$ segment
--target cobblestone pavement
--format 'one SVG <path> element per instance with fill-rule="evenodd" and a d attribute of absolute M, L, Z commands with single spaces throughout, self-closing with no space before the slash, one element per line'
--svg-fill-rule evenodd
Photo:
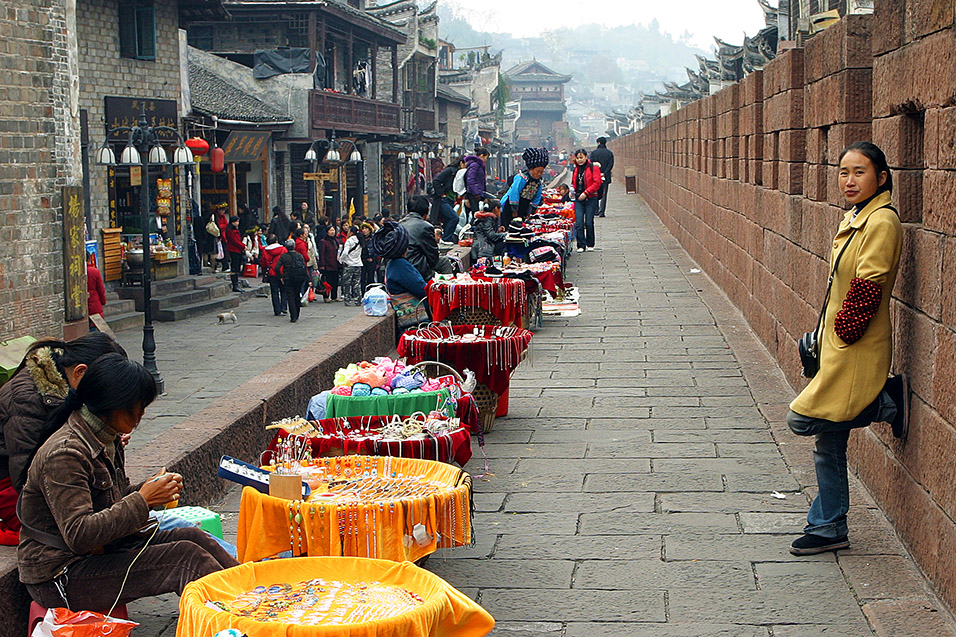
<path fill-rule="evenodd" d="M 362 312 L 360 307 L 344 307 L 342 302 L 325 304 L 321 301 L 302 308 L 300 320 L 293 325 L 287 316 L 276 317 L 273 312 L 270 298 L 256 297 L 242 303 L 234 311 L 238 322 L 219 325 L 215 313 L 170 323 L 154 323 L 156 346 L 157 367 L 164 379 L 166 392 L 148 410 L 128 448 L 133 451 L 147 444 L 166 430 L 201 410 L 243 383 L 270 368 L 284 356 L 315 340 L 354 315 Z M 135 328 L 117 333 L 118 339 L 133 360 L 142 361 L 142 328 Z"/>
<path fill-rule="evenodd" d="M 788 554 L 788 543 L 801 529 L 814 482 L 809 443 L 788 434 L 782 417 L 793 392 L 737 311 L 696 268 L 641 200 L 613 190 L 607 218 L 597 220 L 600 250 L 575 256 L 567 277 L 581 286 L 583 315 L 572 319 L 550 319 L 534 338 L 532 355 L 513 376 L 510 412 L 486 438 L 491 472 L 476 481 L 475 546 L 438 552 L 426 566 L 480 602 L 499 622 L 493 635 L 592 637 L 646 636 L 956 635 L 951 616 L 928 588 L 885 519 L 856 481 L 852 482 L 851 550 L 800 559 Z M 131 613 L 144 624 L 141 634 L 174 635 L 175 595 L 131 605 Z M 220 508 L 229 532 L 234 534 L 239 493 L 234 490 Z M 474 475 L 482 472 L 482 457 L 479 452 L 467 467 Z"/>

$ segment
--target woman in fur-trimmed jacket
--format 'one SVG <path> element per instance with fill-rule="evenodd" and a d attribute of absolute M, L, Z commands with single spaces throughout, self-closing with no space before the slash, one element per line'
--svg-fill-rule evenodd
<path fill-rule="evenodd" d="M 91 363 L 103 354 L 115 352 L 125 354 L 123 348 L 109 336 L 101 332 L 92 332 L 69 342 L 50 339 L 38 341 L 30 347 L 14 376 L 0 388 L 0 521 L 0 539 L 4 536 L 3 530 L 14 533 L 10 543 L 16 544 L 19 525 L 15 511 L 18 494 L 22 489 L 30 462 L 49 418 L 62 403 L 71 388 L 75 388 Z"/>

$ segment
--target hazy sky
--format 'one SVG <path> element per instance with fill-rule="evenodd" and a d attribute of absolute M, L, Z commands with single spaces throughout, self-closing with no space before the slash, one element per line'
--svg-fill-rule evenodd
<path fill-rule="evenodd" d="M 544 30 L 595 22 L 607 26 L 618 26 L 636 23 L 647 25 L 656 17 L 662 32 L 667 32 L 677 38 L 687 31 L 691 34 L 690 43 L 706 50 L 712 48 L 714 35 L 733 44 L 741 44 L 744 34 L 753 35 L 765 26 L 764 15 L 756 0 L 551 0 L 535 2 L 531 0 L 442 0 L 443 4 L 453 8 L 479 30 L 511 33 L 520 37 L 534 36 Z"/>

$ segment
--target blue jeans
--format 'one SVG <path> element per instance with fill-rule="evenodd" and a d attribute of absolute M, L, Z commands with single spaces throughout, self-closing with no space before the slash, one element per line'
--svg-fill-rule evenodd
<path fill-rule="evenodd" d="M 183 518 L 176 515 L 170 510 L 160 512 L 154 511 L 150 511 L 150 517 L 160 520 L 158 531 L 166 531 L 174 529 L 196 527 L 196 525 Z M 237 558 L 237 550 L 235 546 L 207 532 L 208 535 L 233 558 Z"/>
<path fill-rule="evenodd" d="M 583 201 L 575 200 L 575 230 L 577 247 L 580 248 L 586 247 L 593 248 L 595 244 L 594 219 L 598 205 L 598 198 L 587 198 Z"/>
<path fill-rule="evenodd" d="M 816 435 L 816 443 L 813 455 L 818 487 L 818 493 L 810 507 L 804 532 L 829 538 L 839 538 L 847 535 L 848 529 L 846 518 L 849 508 L 849 491 L 847 469 L 847 447 L 850 431 L 855 428 L 865 427 L 874 422 L 891 422 L 897 413 L 895 404 L 885 390 L 855 418 L 841 423 L 804 416 L 790 410 L 787 415 L 788 426 L 796 435 L 805 436 Z"/>
<path fill-rule="evenodd" d="M 450 242 L 454 242 L 455 238 L 455 232 L 457 228 L 459 220 L 459 216 L 455 214 L 454 209 L 449 200 L 445 196 L 440 201 L 439 219 L 443 229 L 442 241 Z"/>

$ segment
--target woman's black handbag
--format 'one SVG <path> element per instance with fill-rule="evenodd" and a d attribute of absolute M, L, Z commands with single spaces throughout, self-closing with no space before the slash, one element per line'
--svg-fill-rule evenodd
<path fill-rule="evenodd" d="M 825 313 L 834 277 L 841 258 L 857 230 L 853 229 L 836 259 L 828 279 L 827 289 L 820 316 L 815 331 L 805 333 L 798 341 L 798 349 L 803 369 L 801 374 L 807 378 L 812 378 L 819 372 L 819 354 L 818 331 L 824 323 Z"/>
<path fill-rule="evenodd" d="M 813 378 L 819 370 L 817 331 L 804 333 L 798 342 L 798 349 L 803 369 L 801 374 L 808 378 Z"/>

